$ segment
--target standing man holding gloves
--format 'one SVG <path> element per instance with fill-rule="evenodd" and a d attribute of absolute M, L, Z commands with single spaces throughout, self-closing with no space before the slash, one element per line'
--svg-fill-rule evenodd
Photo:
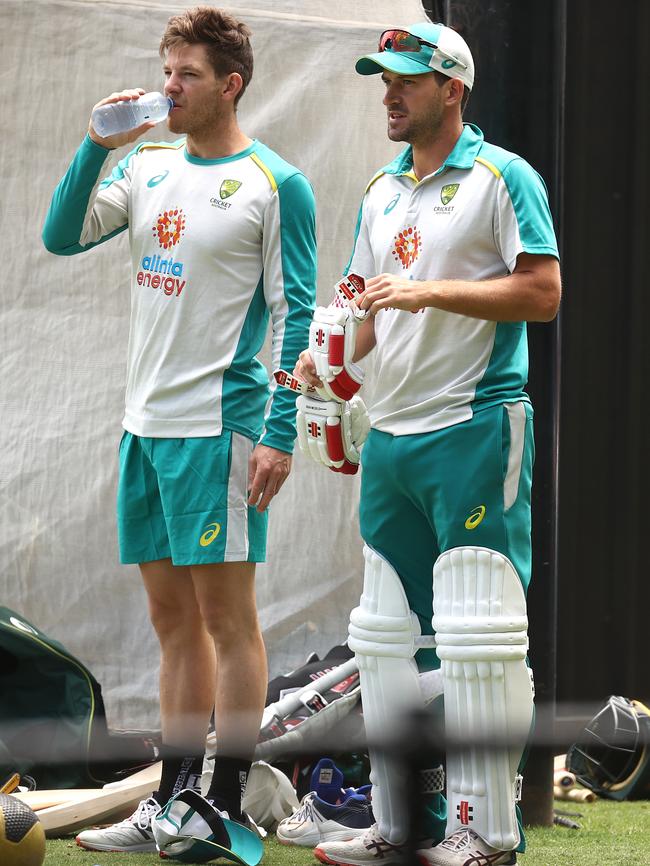
<path fill-rule="evenodd" d="M 525 844 L 516 806 L 521 786 L 519 767 L 533 715 L 533 695 L 527 663 L 526 590 L 531 576 L 531 484 L 534 453 L 532 407 L 525 390 L 528 372 L 526 321 L 552 321 L 562 294 L 557 246 L 543 180 L 521 157 L 485 142 L 480 129 L 461 118 L 475 78 L 471 50 L 457 32 L 441 24 L 420 23 L 382 33 L 377 52 L 361 58 L 355 66 L 361 75 L 382 75 L 389 138 L 409 146 L 371 179 L 364 197 L 343 293 L 356 301 L 317 309 L 307 350 L 302 353 L 294 375 L 331 397 L 327 404 L 308 395 L 299 397 L 298 428 L 303 451 L 336 471 L 353 471 L 363 426 L 345 406 L 363 379 L 355 363 L 375 347 L 376 380 L 370 411 L 371 430 L 361 452 L 360 528 L 365 544 L 364 590 L 359 607 L 351 613 L 349 644 L 359 660 L 364 715 L 371 753 L 374 812 L 378 823 L 357 840 L 321 844 L 314 852 L 322 862 L 358 866 L 399 863 L 403 858 L 409 818 L 396 781 L 396 769 L 376 745 L 405 711 L 421 702 L 414 653 L 435 640 L 436 653 L 427 666 L 441 666 L 447 748 L 445 771 L 435 766 L 422 774 L 428 822 L 418 856 L 424 866 L 512 865 Z M 323 432 L 333 425 L 342 431 L 337 455 Z M 337 344 L 346 346 L 343 369 Z M 330 411 L 335 422 L 320 423 Z"/>
<path fill-rule="evenodd" d="M 278 388 L 266 411 L 269 393 L 267 372 L 257 359 L 271 318 L 273 364 L 293 366 L 306 339 L 316 297 L 315 200 L 310 185 L 300 171 L 239 128 L 236 107 L 252 76 L 253 58 L 247 26 L 215 7 L 201 6 L 170 17 L 159 48 L 164 63 L 165 93 L 174 103 L 167 121 L 170 132 L 186 135 L 175 142 L 140 143 L 100 182 L 109 151 L 136 141 L 153 123 L 102 140 L 92 126 L 53 196 L 43 232 L 45 247 L 59 255 L 76 255 L 128 229 L 132 262 L 131 319 L 118 496 L 118 525 L 121 562 L 138 563 L 148 597 L 150 617 L 161 646 L 160 689 L 163 769 L 160 787 L 127 821 L 106 829 L 80 833 L 78 844 L 93 850 L 156 851 L 151 817 L 180 789 L 199 787 L 208 723 L 214 707 L 217 749 L 213 780 L 206 798 L 231 819 L 242 822 L 241 800 L 256 742 L 267 689 L 266 657 L 255 604 L 255 563 L 265 560 L 267 509 L 289 474 L 295 430 L 295 396 Z M 98 105 L 137 97 L 145 91 L 136 89 L 114 93 Z"/>

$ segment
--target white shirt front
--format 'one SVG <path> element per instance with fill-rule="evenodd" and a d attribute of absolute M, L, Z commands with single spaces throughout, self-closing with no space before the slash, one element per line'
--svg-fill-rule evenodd
<path fill-rule="evenodd" d="M 510 274 L 521 252 L 559 256 L 543 181 L 523 159 L 484 142 L 480 130 L 467 124 L 452 153 L 437 172 L 418 181 L 413 173 L 410 147 L 369 183 L 363 202 L 354 250 L 346 271 L 369 277 L 384 273 L 398 274 L 416 280 L 456 279 L 478 281 Z M 382 310 L 375 319 L 376 349 L 376 384 L 370 413 L 373 427 L 396 435 L 429 432 L 469 419 L 477 408 L 527 398 L 524 391 L 528 372 L 526 328 L 525 322 L 501 323 L 472 318 L 428 307 L 414 313 L 393 309 Z"/>

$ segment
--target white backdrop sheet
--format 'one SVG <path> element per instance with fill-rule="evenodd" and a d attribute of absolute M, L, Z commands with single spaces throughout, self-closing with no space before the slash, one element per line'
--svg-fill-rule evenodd
<path fill-rule="evenodd" d="M 92 104 L 117 88 L 140 86 L 149 91 L 163 87 L 157 45 L 168 16 L 195 3 L 133 2 L 126 0 L 0 0 L 0 37 L 3 71 L 0 225 L 5 248 L 0 309 L 1 368 L 0 391 L 0 603 L 19 612 L 64 645 L 90 668 L 102 686 L 110 727 L 118 729 L 158 730 L 158 646 L 147 618 L 146 603 L 137 568 L 119 565 L 114 512 L 128 326 L 129 268 L 125 235 L 80 256 L 61 258 L 47 254 L 39 239 L 50 196 L 83 136 Z M 400 149 L 386 140 L 381 81 L 354 73 L 354 59 L 373 48 L 383 28 L 427 19 L 418 0 L 302 1 L 255 0 L 224 6 L 252 27 L 256 74 L 240 106 L 240 126 L 301 168 L 313 184 L 317 202 L 319 257 L 318 301 L 325 304 L 349 256 L 359 203 L 367 180 Z M 311 650 L 321 653 L 346 639 L 349 609 L 357 603 L 362 581 L 362 559 L 357 517 L 358 478 L 341 477 L 308 463 L 297 452 L 293 472 L 270 512 L 269 562 L 259 567 L 256 591 L 272 675 L 297 666 Z M 150 138 L 171 138 L 163 123 Z"/>

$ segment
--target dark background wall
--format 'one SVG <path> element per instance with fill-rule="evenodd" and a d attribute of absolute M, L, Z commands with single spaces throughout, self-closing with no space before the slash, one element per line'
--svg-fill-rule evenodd
<path fill-rule="evenodd" d="M 650 461 L 644 409 L 649 388 L 650 356 L 647 346 L 650 181 L 648 175 L 650 152 L 650 5 L 649 0 L 622 0 L 616 5 L 599 0 L 430 0 L 423 5 L 431 18 L 454 26 L 468 39 L 477 63 L 477 83 L 465 116 L 483 128 L 487 139 L 522 154 L 546 179 L 561 250 L 564 293 L 560 315 L 553 325 L 530 325 L 531 367 L 529 390 L 536 409 L 537 457 L 534 482 L 534 574 L 530 592 L 531 656 L 540 695 L 551 707 L 556 696 L 558 717 L 584 719 L 612 693 L 648 700 L 650 696 L 648 637 L 650 550 Z"/>

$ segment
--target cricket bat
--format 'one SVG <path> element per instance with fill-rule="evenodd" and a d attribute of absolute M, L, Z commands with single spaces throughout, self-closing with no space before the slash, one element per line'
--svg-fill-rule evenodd
<path fill-rule="evenodd" d="M 109 783 L 98 789 L 70 789 L 21 792 L 12 795 L 29 805 L 36 812 L 47 837 L 55 837 L 76 831 L 94 824 L 109 823 L 134 811 L 140 800 L 150 795 L 159 785 L 163 762 L 159 761 L 124 779 Z"/>
<path fill-rule="evenodd" d="M 556 785 L 554 788 L 554 795 L 555 799 L 568 800 L 576 802 L 594 802 L 597 798 L 596 794 L 590 790 L 580 787 L 568 788 L 562 788 Z"/>
<path fill-rule="evenodd" d="M 566 770 L 559 769 L 554 771 L 554 785 L 559 788 L 568 789 L 575 787 L 577 782 L 575 774 Z"/>

